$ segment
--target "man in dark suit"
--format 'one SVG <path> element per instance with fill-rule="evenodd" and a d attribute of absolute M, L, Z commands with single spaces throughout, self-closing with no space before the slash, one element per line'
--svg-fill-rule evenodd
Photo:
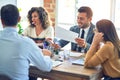
<path fill-rule="evenodd" d="M 71 31 L 75 32 L 79 34 L 78 38 L 75 39 L 76 43 L 71 43 L 71 50 L 81 52 L 87 52 L 87 51 L 89 48 L 93 39 L 94 34 L 93 30 L 95 27 L 91 22 L 93 14 L 92 10 L 90 10 L 92 9 L 86 6 L 83 6 L 78 9 L 77 21 L 78 25 L 76 25 L 70 28 L 70 32 Z M 63 47 L 67 44 L 69 43 L 69 41 L 61 40 L 58 41 L 60 46 Z M 79 36 L 83 35 L 82 36 L 82 37 Z"/>

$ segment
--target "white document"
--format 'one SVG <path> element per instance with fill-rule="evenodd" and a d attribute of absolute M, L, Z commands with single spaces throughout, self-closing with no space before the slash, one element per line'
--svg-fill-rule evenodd
<path fill-rule="evenodd" d="M 56 27 L 55 30 L 55 36 L 61 39 L 65 40 L 76 43 L 75 41 L 75 37 L 76 39 L 78 37 L 78 33 L 73 32 L 60 27 Z"/>
<path fill-rule="evenodd" d="M 75 52 L 70 52 L 70 56 L 73 57 L 79 57 L 83 55 L 85 53 Z"/>
<path fill-rule="evenodd" d="M 52 66 L 52 67 L 56 67 L 62 64 L 64 62 L 52 60 L 53 65 Z"/>
<path fill-rule="evenodd" d="M 79 65 L 83 66 L 84 64 L 84 58 L 79 58 L 81 59 L 78 59 L 74 61 L 72 61 L 72 64 Z"/>

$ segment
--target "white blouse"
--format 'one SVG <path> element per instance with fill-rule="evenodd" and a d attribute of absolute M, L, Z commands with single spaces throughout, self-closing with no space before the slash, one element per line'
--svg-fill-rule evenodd
<path fill-rule="evenodd" d="M 49 27 L 44 30 L 37 36 L 36 33 L 35 27 L 28 27 L 24 30 L 23 35 L 28 36 L 34 38 L 52 38 L 53 40 L 54 36 L 54 30 L 52 26 Z"/>

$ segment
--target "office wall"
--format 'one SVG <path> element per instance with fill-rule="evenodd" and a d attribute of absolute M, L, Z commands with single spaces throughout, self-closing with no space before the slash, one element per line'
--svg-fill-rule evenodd
<path fill-rule="evenodd" d="M 44 6 L 47 10 L 50 16 L 50 20 L 52 21 L 52 25 L 54 28 L 55 24 L 55 20 L 56 14 L 55 16 L 56 8 L 56 0 L 44 0 L 43 4 L 44 2 Z"/>
<path fill-rule="evenodd" d="M 55 26 L 55 22 L 56 12 L 55 14 L 56 10 L 56 0 L 41 0 L 41 2 L 43 5 L 47 10 L 50 16 L 50 19 L 52 23 L 53 28 Z M 12 4 L 17 5 L 17 0 L 0 0 L 0 9 L 1 7 L 2 6 L 6 4 Z M 2 29 L 1 20 L 0 22 L 0 31 Z"/>
<path fill-rule="evenodd" d="M 2 6 L 6 4 L 12 4 L 16 5 L 17 4 L 16 0 L 0 0 L 0 10 Z M 1 19 L 0 21 L 0 30 L 2 30 Z"/>

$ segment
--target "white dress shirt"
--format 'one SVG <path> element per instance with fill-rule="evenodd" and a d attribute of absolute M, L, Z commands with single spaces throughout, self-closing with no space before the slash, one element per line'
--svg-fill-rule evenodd
<path fill-rule="evenodd" d="M 88 34 L 89 28 L 91 27 L 88 27 L 84 29 L 84 33 L 85 31 L 84 36 L 85 41 Z M 80 29 L 80 34 L 79 35 L 83 34 L 82 33 L 82 29 Z"/>

